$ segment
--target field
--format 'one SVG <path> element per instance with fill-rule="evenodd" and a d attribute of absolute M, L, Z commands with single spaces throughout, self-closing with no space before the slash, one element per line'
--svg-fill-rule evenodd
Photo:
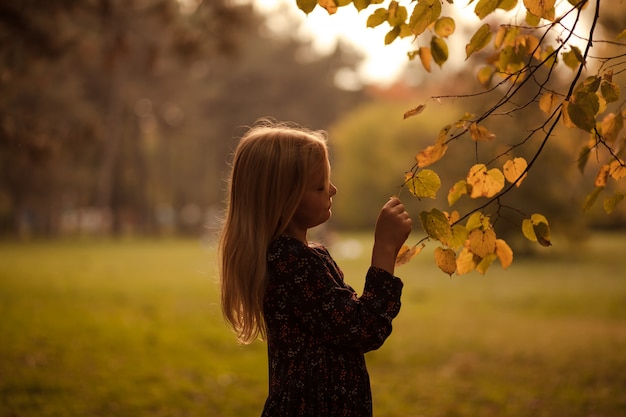
<path fill-rule="evenodd" d="M 141 241 L 76 241 L 60 242 L 0 243 L 0 417 L 157 417 L 173 416 L 259 417 L 267 389 L 266 351 L 262 341 L 242 348 L 224 324 L 219 308 L 213 245 L 193 240 Z M 380 350 L 366 354 L 374 393 L 374 417 L 621 417 L 626 415 L 626 235 L 600 235 L 576 249 L 553 248 L 535 259 L 517 259 L 507 272 L 494 264 L 485 276 L 477 274 L 450 278 L 437 270 L 427 251 L 396 272 L 405 282 L 402 311 L 386 344 Z M 337 247 L 338 259 L 348 280 L 359 292 L 368 262 L 368 241 L 359 235 Z M 356 254 L 364 247 L 357 258 L 341 258 L 341 253 Z"/>

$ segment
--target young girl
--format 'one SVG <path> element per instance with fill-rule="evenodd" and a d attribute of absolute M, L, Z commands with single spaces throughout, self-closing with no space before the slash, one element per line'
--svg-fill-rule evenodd
<path fill-rule="evenodd" d="M 392 331 L 392 320 L 399 312 L 402 281 L 393 275 L 396 255 L 411 231 L 411 221 L 400 200 L 392 198 L 384 205 L 377 220 L 371 263 L 361 297 L 345 282 L 342 273 L 324 246 L 307 241 L 307 230 L 323 223 L 331 217 L 331 202 L 338 189 L 330 182 L 330 168 L 325 134 L 289 124 L 261 121 L 244 135 L 235 151 L 230 179 L 228 208 L 220 244 L 222 306 L 224 315 L 242 343 L 248 343 L 260 336 L 268 342 L 269 390 L 262 417 L 368 417 L 372 415 L 371 390 L 363 353 L 379 348 Z"/>

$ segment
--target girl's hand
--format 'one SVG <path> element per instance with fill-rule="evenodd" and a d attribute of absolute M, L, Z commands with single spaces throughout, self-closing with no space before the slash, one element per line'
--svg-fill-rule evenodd
<path fill-rule="evenodd" d="M 395 266 L 395 260 L 398 252 L 410 234 L 412 226 L 412 221 L 405 209 L 401 201 L 396 197 L 392 197 L 383 207 L 378 217 L 376 225 L 374 246 L 372 254 L 372 266 L 386 270 L 393 274 Z"/>

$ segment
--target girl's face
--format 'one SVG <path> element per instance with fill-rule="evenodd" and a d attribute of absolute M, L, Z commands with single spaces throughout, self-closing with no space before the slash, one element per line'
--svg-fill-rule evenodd
<path fill-rule="evenodd" d="M 326 159 L 325 162 L 317 165 L 310 174 L 303 196 L 289 225 L 287 231 L 295 237 L 300 239 L 306 242 L 306 232 L 308 228 L 312 228 L 325 222 L 330 218 L 331 214 L 332 197 L 336 194 L 337 190 L 335 186 L 330 182 L 330 164 Z"/>

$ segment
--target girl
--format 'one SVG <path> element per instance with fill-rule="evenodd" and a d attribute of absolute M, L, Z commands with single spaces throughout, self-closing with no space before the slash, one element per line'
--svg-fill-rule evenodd
<path fill-rule="evenodd" d="M 331 215 L 331 202 L 338 189 L 330 182 L 330 168 L 325 134 L 289 124 L 260 121 L 246 133 L 235 150 L 229 187 L 228 208 L 220 243 L 222 308 L 225 317 L 242 343 L 250 343 L 259 336 L 268 342 L 269 392 L 261 417 L 368 417 L 372 415 L 371 390 L 363 353 L 379 348 L 392 331 L 392 320 L 399 312 L 402 281 L 393 275 L 396 255 L 410 232 L 412 223 L 401 202 L 394 197 L 384 205 L 377 220 L 371 263 L 361 297 L 345 282 L 342 273 L 324 246 L 307 241 L 308 229 L 326 222 Z"/>

